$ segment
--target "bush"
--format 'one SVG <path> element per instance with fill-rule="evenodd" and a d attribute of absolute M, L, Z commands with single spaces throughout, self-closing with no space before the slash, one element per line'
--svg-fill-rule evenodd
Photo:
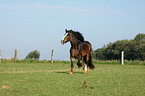
<path fill-rule="evenodd" d="M 26 59 L 37 59 L 37 61 L 40 57 L 40 52 L 37 50 L 30 52 L 26 57 Z"/>

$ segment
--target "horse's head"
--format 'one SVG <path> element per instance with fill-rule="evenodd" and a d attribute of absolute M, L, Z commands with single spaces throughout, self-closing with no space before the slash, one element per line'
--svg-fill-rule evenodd
<path fill-rule="evenodd" d="M 62 38 L 61 42 L 63 45 L 69 41 L 71 41 L 72 37 L 72 32 L 71 34 L 72 30 L 69 30 L 65 29 L 66 33 L 65 33 L 63 38 Z"/>

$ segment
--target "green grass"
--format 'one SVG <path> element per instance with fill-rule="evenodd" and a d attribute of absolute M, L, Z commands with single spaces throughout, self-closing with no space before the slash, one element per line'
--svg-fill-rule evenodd
<path fill-rule="evenodd" d="M 121 66 L 123 65 L 103 64 L 95 64 L 96 68 L 92 71 L 93 70 L 89 70 L 87 74 L 82 74 L 83 69 L 78 69 L 76 64 L 75 63 L 74 74 L 72 75 L 68 74 L 68 72 L 70 68 L 70 62 L 69 64 L 61 63 L 56 63 L 52 64 L 48 63 L 4 63 L 0 64 L 0 96 L 145 96 L 145 66 L 143 65 L 127 65 Z"/>

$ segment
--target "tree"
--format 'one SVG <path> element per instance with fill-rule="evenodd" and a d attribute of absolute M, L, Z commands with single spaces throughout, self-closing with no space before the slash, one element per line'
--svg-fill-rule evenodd
<path fill-rule="evenodd" d="M 113 43 L 109 42 L 111 43 L 107 44 L 107 47 L 100 48 L 94 51 L 94 53 L 97 54 L 93 56 L 96 56 L 96 59 L 103 60 L 105 59 L 110 60 L 120 60 L 121 56 L 121 51 L 124 51 L 125 53 L 125 59 L 130 60 L 145 60 L 145 34 L 143 33 L 144 34 L 140 34 L 136 35 L 134 39 L 132 40 L 119 40 Z"/>
<path fill-rule="evenodd" d="M 37 50 L 30 52 L 26 57 L 26 59 L 37 59 L 37 61 L 40 57 L 40 52 Z"/>
<path fill-rule="evenodd" d="M 143 41 L 145 42 L 145 34 L 143 32 L 142 34 L 141 33 L 137 35 L 136 35 L 134 39 L 134 40 L 138 42 Z"/>
<path fill-rule="evenodd" d="M 135 43 L 136 41 L 135 52 L 137 52 L 137 59 L 141 60 L 145 60 L 145 34 L 143 33 L 141 34 L 136 35 L 136 37 L 134 39 Z"/>
<path fill-rule="evenodd" d="M 96 59 L 101 60 L 105 60 L 106 59 L 104 55 L 104 53 L 105 47 L 101 48 L 100 48 L 94 51 L 94 52 L 96 55 L 95 54 L 96 58 Z"/>
<path fill-rule="evenodd" d="M 135 51 L 136 46 L 136 42 L 134 40 L 130 40 L 128 43 L 127 45 L 126 43 L 126 47 L 124 51 L 125 51 L 125 59 L 130 60 L 136 60 L 138 56 L 136 55 L 138 54 L 137 51 Z"/>

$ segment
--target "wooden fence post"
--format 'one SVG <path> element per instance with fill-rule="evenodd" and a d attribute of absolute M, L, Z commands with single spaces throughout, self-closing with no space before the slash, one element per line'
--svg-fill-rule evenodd
<path fill-rule="evenodd" d="M 1 62 L 1 49 L 0 51 L 0 64 Z"/>
<path fill-rule="evenodd" d="M 17 59 L 17 49 L 15 49 L 15 54 L 14 59 L 15 63 Z"/>
<path fill-rule="evenodd" d="M 121 59 L 122 61 L 122 65 L 124 65 L 124 51 L 122 51 Z"/>
<path fill-rule="evenodd" d="M 51 56 L 51 63 L 53 63 L 53 53 L 54 51 L 52 49 Z"/>

